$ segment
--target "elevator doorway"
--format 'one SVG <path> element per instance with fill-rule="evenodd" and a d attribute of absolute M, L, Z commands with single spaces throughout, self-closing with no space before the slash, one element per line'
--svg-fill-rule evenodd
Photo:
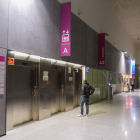
<path fill-rule="evenodd" d="M 64 103 L 64 93 L 65 77 L 65 67 L 59 66 L 52 66 L 50 72 L 50 89 L 51 105 L 51 115 L 55 114 L 59 112 L 64 111 L 65 106 Z"/>
<path fill-rule="evenodd" d="M 39 92 L 39 81 L 38 83 L 39 75 L 39 66 L 37 63 L 31 62 L 27 62 L 20 60 L 16 60 L 15 70 L 14 83 L 13 102 L 13 126 L 15 126 L 29 121 L 33 121 L 38 120 L 39 114 L 38 100 Z"/>
<path fill-rule="evenodd" d="M 39 119 L 39 63 L 15 59 L 15 65 L 9 66 L 8 67 L 7 73 L 8 77 L 7 82 L 8 83 L 7 88 L 8 93 L 7 96 L 7 129 L 11 129 L 16 126 L 30 121 L 34 121 Z M 12 75 L 11 73 L 12 70 Z"/>
<path fill-rule="evenodd" d="M 81 92 L 82 78 L 82 70 L 80 69 L 75 69 L 73 73 L 73 75 L 74 83 L 73 81 L 74 87 L 74 94 L 73 107 L 76 107 L 80 105 L 81 99 Z"/>
<path fill-rule="evenodd" d="M 31 120 L 33 119 L 32 116 L 32 104 L 31 106 L 32 101 L 30 100 L 32 100 L 31 93 L 31 67 L 17 66 L 15 66 L 15 74 L 14 85 L 13 106 L 13 126 L 15 126 Z"/>

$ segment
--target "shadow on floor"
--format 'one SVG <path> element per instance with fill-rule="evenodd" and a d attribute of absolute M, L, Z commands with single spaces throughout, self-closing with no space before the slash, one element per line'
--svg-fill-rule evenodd
<path fill-rule="evenodd" d="M 90 116 L 99 114 L 106 113 L 108 112 L 101 111 L 100 110 L 98 111 L 89 113 L 89 117 Z"/>

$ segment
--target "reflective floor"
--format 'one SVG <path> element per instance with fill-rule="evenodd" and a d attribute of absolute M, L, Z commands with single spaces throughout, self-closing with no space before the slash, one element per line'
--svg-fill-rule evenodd
<path fill-rule="evenodd" d="M 122 93 L 114 96 L 114 99 L 111 101 L 104 101 L 96 103 L 92 105 L 90 105 L 90 113 L 88 118 L 85 117 L 79 118 L 77 116 L 79 113 L 79 107 L 71 111 L 65 113 L 61 113 L 54 116 L 48 119 L 39 122 L 35 122 L 23 125 L 23 126 L 18 127 L 13 130 L 9 132 L 8 132 L 6 136 L 0 138 L 0 140 L 86 140 L 140 140 L 140 91 L 136 90 L 135 92 L 129 93 Z"/>

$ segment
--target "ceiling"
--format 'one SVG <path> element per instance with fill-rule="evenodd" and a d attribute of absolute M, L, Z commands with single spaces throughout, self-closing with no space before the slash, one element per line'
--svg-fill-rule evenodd
<path fill-rule="evenodd" d="M 140 0 L 109 0 L 109 2 L 111 6 L 115 12 L 117 16 L 128 33 L 132 39 L 136 46 L 140 46 Z"/>

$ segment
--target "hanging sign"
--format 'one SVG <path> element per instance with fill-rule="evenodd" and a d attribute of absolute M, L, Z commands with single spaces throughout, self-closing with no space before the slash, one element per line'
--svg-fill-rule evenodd
<path fill-rule="evenodd" d="M 70 56 L 71 54 L 71 2 L 67 2 L 69 3 L 63 3 L 61 6 L 61 56 Z"/>
<path fill-rule="evenodd" d="M 135 60 L 132 60 L 132 75 L 135 75 Z"/>
<path fill-rule="evenodd" d="M 105 66 L 105 33 L 100 33 L 102 34 L 98 34 L 98 66 Z"/>
<path fill-rule="evenodd" d="M 4 56 L 0 56 L 0 95 L 4 95 L 4 82 L 5 68 L 5 57 Z"/>

